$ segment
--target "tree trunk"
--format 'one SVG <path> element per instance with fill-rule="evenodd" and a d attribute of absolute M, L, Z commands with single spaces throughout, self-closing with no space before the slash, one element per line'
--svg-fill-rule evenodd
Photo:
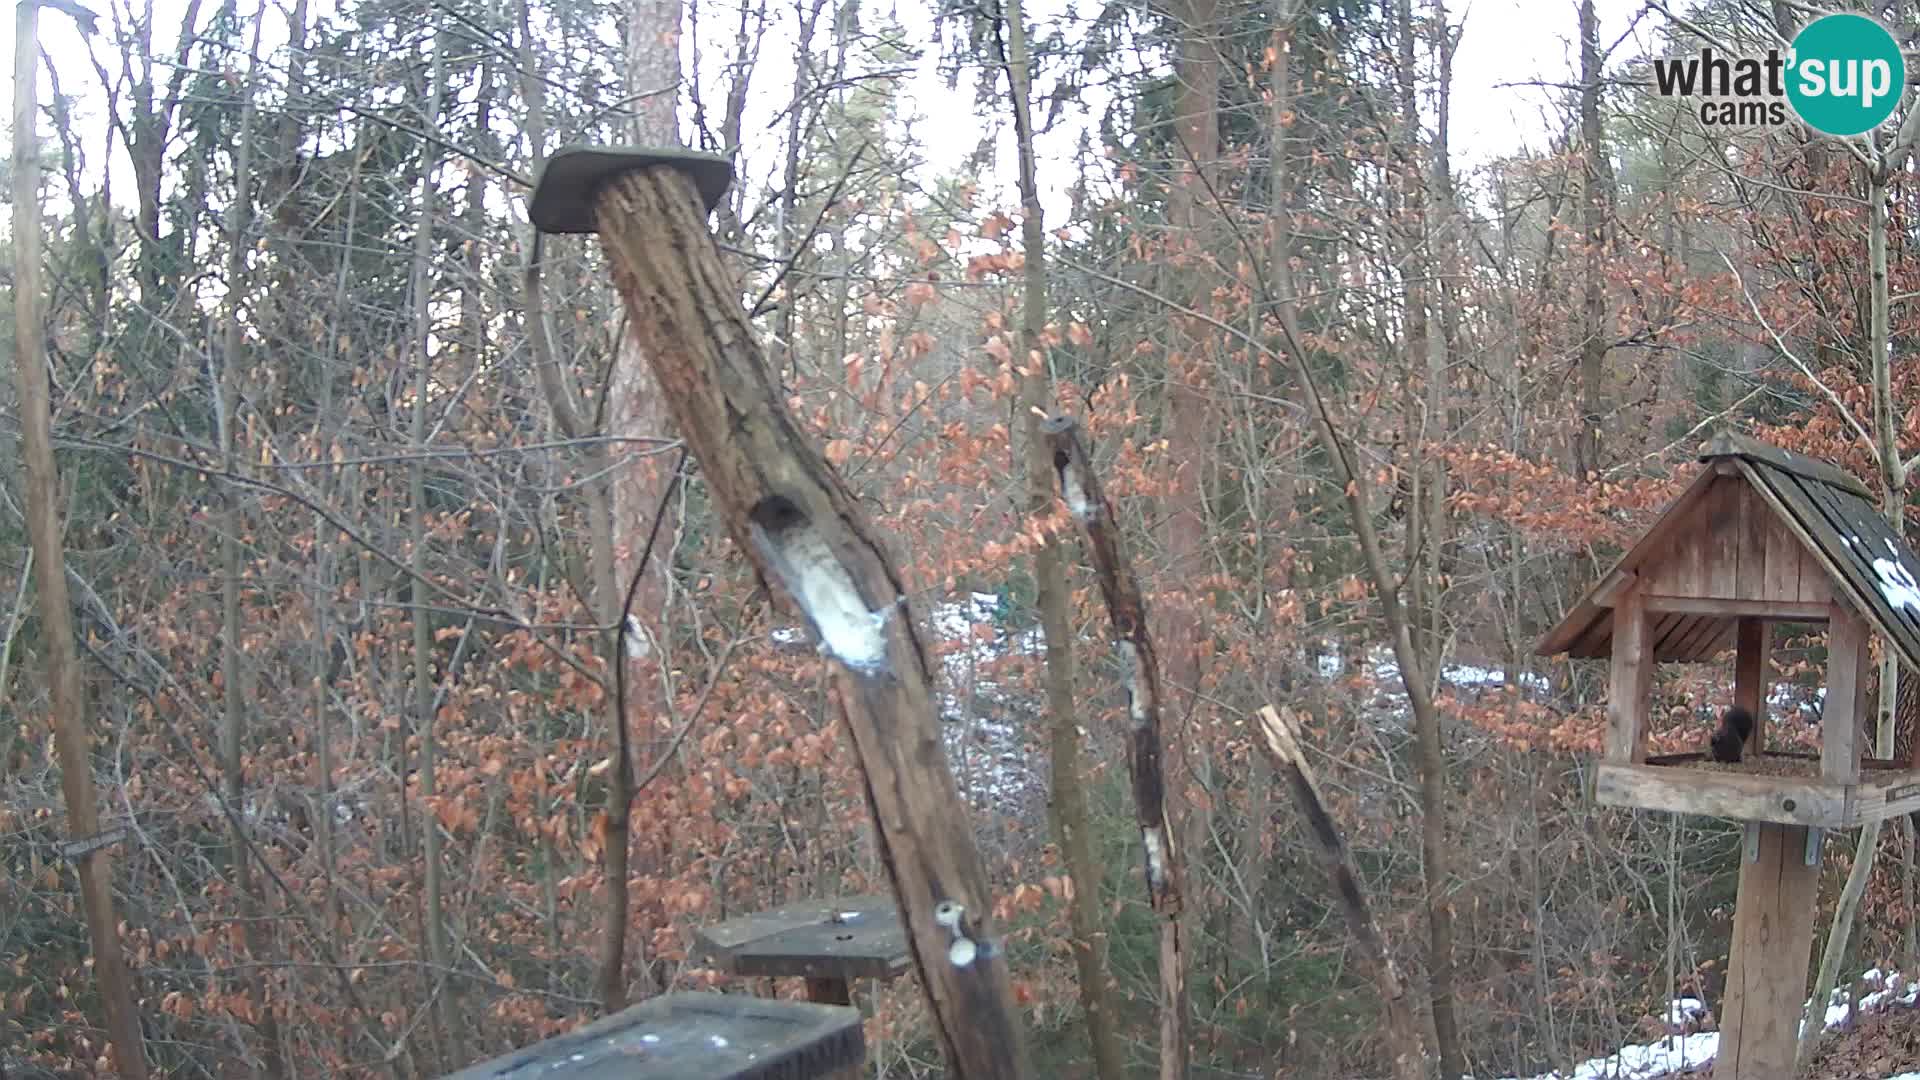
<path fill-rule="evenodd" d="M 1600 429 L 1604 404 L 1602 391 L 1610 334 L 1604 290 L 1604 265 L 1607 225 L 1612 203 L 1613 179 L 1599 106 L 1603 73 L 1594 0 L 1580 0 L 1579 21 L 1581 40 L 1581 76 L 1580 111 L 1585 170 L 1582 194 L 1582 215 L 1585 250 L 1582 341 L 1579 369 L 1580 428 L 1574 456 L 1576 476 L 1584 479 L 1601 468 Z"/>
<path fill-rule="evenodd" d="M 51 443 L 51 394 L 41 310 L 42 239 L 38 188 L 41 170 L 37 133 L 38 3 L 24 2 L 16 7 L 12 175 L 15 342 L 22 457 L 26 475 L 26 516 L 46 652 L 54 734 L 71 841 L 79 845 L 97 840 L 100 834 L 82 686 L 76 652 L 57 497 L 58 479 Z M 76 859 L 96 983 L 104 1008 L 114 1062 L 120 1077 L 143 1080 L 148 1076 L 142 1034 L 120 942 L 112 885 L 112 866 L 107 844 L 94 844 Z"/>
<path fill-rule="evenodd" d="M 665 147 L 679 146 L 677 110 L 680 69 L 681 0 L 636 0 L 628 6 L 626 82 L 634 98 L 633 136 L 637 144 Z M 624 594 L 622 583 L 632 575 L 638 545 L 628 542 L 631 527 L 644 532 L 671 479 L 655 454 L 611 473 L 607 499 L 591 498 L 596 617 L 607 627 L 619 620 Z M 606 935 L 599 987 L 602 1007 L 611 1014 L 626 1002 L 625 955 L 631 904 L 629 887 L 633 766 L 627 751 L 629 717 L 617 715 L 612 695 L 608 695 L 608 714 L 619 758 L 610 780 L 607 803 L 605 911 Z M 615 439 L 669 436 L 670 422 L 663 396 L 633 326 L 618 340 L 606 405 L 607 433 Z M 631 609 L 651 653 L 632 664 L 623 643 L 628 639 L 625 627 L 614 627 L 607 641 L 611 662 L 628 665 L 629 704 L 651 704 L 659 698 L 658 653 L 670 647 L 666 620 L 668 556 L 656 566 L 643 567 Z M 602 453 L 623 454 L 632 445 L 614 442 Z M 667 525 L 670 537 L 679 534 L 678 522 Z"/>
<path fill-rule="evenodd" d="M 834 664 L 834 681 L 859 760 L 881 858 L 889 875 L 931 1012 L 935 1036 L 955 1076 L 1023 1078 L 1029 1074 L 1004 951 L 993 923 L 992 898 L 963 804 L 941 749 L 931 663 L 916 634 L 899 575 L 877 541 L 858 501 L 802 433 L 742 311 L 738 286 L 705 226 L 698 193 L 688 176 L 659 165 L 627 173 L 608 183 L 596 199 L 596 214 L 618 287 L 676 424 L 697 458 L 718 516 L 767 582 L 781 589 L 806 616 Z"/>
<path fill-rule="evenodd" d="M 229 484 L 225 490 L 224 526 L 221 541 L 222 673 L 224 717 L 221 759 L 230 838 L 230 863 L 246 926 L 244 934 L 249 966 L 269 963 L 264 936 L 266 909 L 254 879 L 245 822 L 247 817 L 244 763 L 246 703 L 241 668 L 241 542 L 249 532 L 242 504 L 242 488 Z M 246 255 L 249 250 L 254 148 L 255 95 L 249 92 L 243 105 L 235 157 L 234 202 L 229 214 L 226 308 L 215 397 L 217 430 L 224 469 L 231 474 L 242 468 L 234 448 L 245 346 L 241 314 L 251 292 Z M 243 978 L 263 1045 L 264 1071 L 269 1076 L 280 1076 L 279 1035 L 259 968 Z M 262 18 L 255 19 L 247 87 L 255 86 Z"/>
<path fill-rule="evenodd" d="M 443 44 L 436 33 L 432 45 L 432 80 L 425 126 L 430 137 L 423 141 L 419 219 L 415 240 L 412 291 L 416 353 L 410 438 L 414 458 L 409 467 L 409 539 L 412 586 L 413 711 L 419 743 L 419 784 L 422 813 L 426 942 L 439 1031 L 453 1060 L 466 1060 L 456 1023 L 455 986 L 446 978 L 452 966 L 444 914 L 441 820 L 437 812 L 437 739 L 435 727 L 432 621 L 422 590 L 428 577 L 425 472 L 424 462 L 430 384 L 435 193 L 432 173 L 441 153 L 435 140 L 446 85 Z"/>
<path fill-rule="evenodd" d="M 1101 872 L 1092 850 L 1090 817 L 1080 764 L 1080 736 L 1074 689 L 1073 632 L 1063 554 L 1058 538 L 1050 536 L 1035 553 L 1034 576 L 1046 647 L 1046 685 L 1051 737 L 1050 808 L 1072 886 L 1069 917 L 1079 988 L 1096 1075 L 1103 1080 L 1122 1080 L 1126 1067 L 1111 1005 L 1106 933 L 1100 921 Z M 1014 407 L 1023 413 L 1023 436 L 1026 442 L 1029 526 L 1037 526 L 1056 505 L 1052 456 L 1041 430 L 1042 416 L 1051 412 L 1051 377 L 1046 355 L 1047 279 L 1043 209 L 1038 195 L 1031 111 L 1031 68 L 1022 0 L 1007 0 L 1004 21 L 1010 55 L 1005 57 L 1017 142 L 1025 256 L 1022 333 L 1017 365 L 1023 369 L 1022 392 Z"/>

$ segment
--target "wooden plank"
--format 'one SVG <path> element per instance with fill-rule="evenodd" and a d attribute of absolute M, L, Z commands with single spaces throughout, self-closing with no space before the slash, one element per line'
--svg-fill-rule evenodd
<path fill-rule="evenodd" d="M 1825 622 L 1832 605 L 1825 603 L 1808 603 L 1795 600 L 1759 600 L 1649 595 L 1643 598 L 1646 610 L 1659 613 L 1679 613 L 1733 617 L 1762 617 L 1784 621 Z"/>
<path fill-rule="evenodd" d="M 1616 630 L 1613 643 L 1608 707 L 1609 725 L 1606 760 L 1618 763 L 1637 763 L 1644 761 L 1647 752 L 1649 699 L 1654 656 L 1649 639 L 1649 616 L 1642 609 L 1638 590 L 1631 590 L 1622 596 L 1614 609 Z"/>
<path fill-rule="evenodd" d="M 1657 616 L 1649 616 L 1648 640 L 1652 655 L 1658 660 L 1676 660 L 1680 636 L 1692 626 L 1686 615 L 1679 613 L 1665 613 Z M 1617 605 L 1615 612 L 1614 647 L 1617 651 L 1622 616 Z"/>
<path fill-rule="evenodd" d="M 1894 609 L 1887 601 L 1880 575 L 1873 570 L 1870 553 L 1880 537 L 1892 538 L 1890 527 L 1861 500 L 1845 499 L 1827 487 L 1793 478 L 1812 520 L 1806 522 L 1812 535 L 1821 540 L 1819 555 L 1836 582 L 1845 586 L 1845 593 L 1857 612 L 1868 613 L 1883 634 L 1912 661 L 1920 660 L 1920 617 L 1910 616 L 1907 608 Z"/>
<path fill-rule="evenodd" d="M 695 929 L 696 956 L 714 962 L 718 968 L 728 962 L 736 951 L 790 931 L 834 923 L 864 927 L 879 924 L 899 925 L 897 908 L 891 898 L 877 895 L 847 896 L 798 902 Z"/>
<path fill-rule="evenodd" d="M 1596 771 L 1595 798 L 1600 804 L 1737 820 L 1841 828 L 1855 825 L 1851 791 L 1814 779 L 1786 778 L 1672 766 L 1630 765 L 1605 762 Z"/>
<path fill-rule="evenodd" d="M 1672 636 L 1672 654 L 1656 653 L 1660 658 L 1687 661 L 1699 661 L 1711 657 L 1713 643 L 1720 638 L 1731 622 L 1704 615 L 1691 614 L 1682 616 L 1684 626 Z"/>
<path fill-rule="evenodd" d="M 1758 497 L 1742 473 L 1739 478 L 1736 497 L 1739 522 L 1739 564 L 1734 595 L 1744 600 L 1785 599 L 1768 591 L 1766 574 L 1767 562 L 1767 542 L 1771 526 L 1772 511 Z"/>
<path fill-rule="evenodd" d="M 659 996 L 581 1028 L 454 1073 L 444 1080 L 488 1080 L 505 1077 L 540 1077 L 555 1080 L 600 1080 L 615 1076 L 637 1080 L 681 1080 L 688 1077 L 710 1078 L 853 1075 L 840 1070 L 858 1070 L 866 1058 L 861 1013 L 848 1007 L 738 995 L 682 992 Z"/>
<path fill-rule="evenodd" d="M 1836 486 L 1864 497 L 1872 498 L 1872 494 L 1863 481 L 1828 462 L 1787 451 L 1734 432 L 1721 432 L 1702 449 L 1700 460 L 1707 461 L 1726 456 L 1738 456 L 1790 473 Z"/>
<path fill-rule="evenodd" d="M 1651 553 L 1664 551 L 1680 533 L 1697 501 L 1717 478 L 1710 468 L 1703 468 L 1693 482 L 1643 535 L 1638 543 L 1623 556 L 1569 612 L 1536 646 L 1536 655 L 1552 656 L 1567 652 L 1571 644 L 1588 633 L 1602 608 L 1592 603 L 1593 595 L 1615 571 L 1636 569 Z"/>
<path fill-rule="evenodd" d="M 1639 574 L 1635 571 L 1617 569 L 1601 581 L 1592 594 L 1592 603 L 1597 606 L 1611 608 L 1616 602 L 1619 595 L 1639 582 Z"/>
<path fill-rule="evenodd" d="M 1760 618 L 1739 618 L 1737 625 L 1737 637 L 1733 704 L 1745 709 L 1753 718 L 1753 729 L 1746 743 L 1746 753 L 1751 755 L 1763 752 L 1766 743 L 1765 734 L 1767 719 L 1765 709 L 1771 630 L 1770 624 Z"/>
<path fill-rule="evenodd" d="M 1827 690 L 1822 711 L 1822 776 L 1829 781 L 1846 784 L 1858 783 L 1860 775 L 1861 732 L 1869 659 L 1868 642 L 1871 634 L 1864 620 L 1836 605 L 1828 626 L 1828 651 Z"/>
<path fill-rule="evenodd" d="M 1904 763 L 1898 763 L 1900 771 L 1882 775 L 1859 786 L 1856 801 L 1858 816 L 1862 823 L 1896 817 L 1920 810 L 1920 770 L 1905 768 Z"/>
<path fill-rule="evenodd" d="M 1759 858 L 1741 863 L 1726 994 L 1720 1013 L 1720 1040 L 1713 1071 L 1717 1080 L 1779 1080 L 1793 1075 L 1813 933 L 1820 866 L 1806 866 L 1807 827 L 1763 823 L 1759 828 Z"/>
<path fill-rule="evenodd" d="M 1755 489 L 1750 481 L 1749 494 L 1768 510 L 1765 542 L 1764 595 L 1785 600 L 1799 600 L 1801 593 L 1800 577 L 1805 544 L 1780 521 L 1780 515 L 1787 512 L 1765 493 Z"/>
<path fill-rule="evenodd" d="M 1867 587 L 1864 591 L 1875 621 L 1889 638 L 1907 637 L 1920 644 L 1920 602 L 1892 602 L 1896 594 L 1906 601 L 1906 593 L 1898 587 L 1904 582 L 1890 583 L 1879 560 L 1890 562 L 1920 583 L 1920 563 L 1891 525 L 1871 504 L 1862 499 L 1828 490 L 1824 492 L 1827 502 L 1839 515 L 1849 542 L 1847 554 Z"/>
<path fill-rule="evenodd" d="M 1738 576 L 1741 542 L 1743 534 L 1739 513 L 1746 482 L 1737 476 L 1722 476 L 1711 490 L 1703 508 L 1705 525 L 1696 542 L 1701 551 L 1702 568 L 1701 590 L 1691 595 L 1719 598 L 1738 598 Z"/>
<path fill-rule="evenodd" d="M 1609 656 L 1614 623 L 1614 610 L 1610 607 L 1605 609 L 1598 609 L 1598 616 L 1586 625 L 1585 630 L 1571 648 L 1567 649 L 1568 655 L 1579 658 L 1597 658 Z"/>

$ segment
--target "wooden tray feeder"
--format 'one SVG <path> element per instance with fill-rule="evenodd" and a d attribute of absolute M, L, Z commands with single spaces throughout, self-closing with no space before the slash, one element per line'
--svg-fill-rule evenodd
<path fill-rule="evenodd" d="M 696 931 L 696 954 L 718 969 L 737 976 L 800 977 L 806 979 L 809 1000 L 830 1004 L 851 1005 L 851 982 L 864 977 L 888 982 L 907 972 L 912 962 L 905 932 L 891 897 L 867 896 L 804 902 L 732 920 Z"/>
<path fill-rule="evenodd" d="M 580 1029 L 451 1074 L 446 1080 L 798 1080 L 842 1075 L 861 1066 L 866 1052 L 859 1012 L 848 1008 L 793 1001 L 777 1001 L 742 995 L 676 993 L 657 997 Z"/>
<path fill-rule="evenodd" d="M 1877 631 L 1910 672 L 1920 669 L 1920 561 L 1874 507 L 1867 487 L 1833 465 L 1725 433 L 1702 449 L 1700 475 L 1616 566 L 1541 641 L 1538 654 L 1611 659 L 1605 756 L 1596 771 L 1595 800 L 1606 805 L 1729 818 L 1747 823 L 1716 1077 L 1770 1079 L 1791 1074 L 1812 939 L 1822 830 L 1851 827 L 1920 809 L 1920 770 L 1912 763 L 1862 759 L 1861 737 L 1871 635 Z M 1706 753 L 1648 756 L 1652 666 L 1661 661 L 1706 662 L 1731 647 L 1736 651 L 1733 702 L 1751 713 L 1755 722 L 1740 764 L 1714 763 Z M 1772 622 L 1826 624 L 1829 655 L 1819 755 L 1765 754 L 1766 665 Z"/>

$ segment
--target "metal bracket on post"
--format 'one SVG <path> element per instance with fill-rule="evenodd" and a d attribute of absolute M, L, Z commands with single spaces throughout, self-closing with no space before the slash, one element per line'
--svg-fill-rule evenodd
<path fill-rule="evenodd" d="M 1805 865 L 1810 867 L 1819 865 L 1824 841 L 1824 829 L 1818 827 L 1808 828 L 1805 851 Z"/>
<path fill-rule="evenodd" d="M 1746 863 L 1758 863 L 1760 854 L 1760 824 L 1756 822 L 1746 822 L 1744 826 L 1743 858 Z"/>

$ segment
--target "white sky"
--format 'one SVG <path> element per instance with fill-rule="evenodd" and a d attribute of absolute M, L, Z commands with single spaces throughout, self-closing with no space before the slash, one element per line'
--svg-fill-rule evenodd
<path fill-rule="evenodd" d="M 1451 149 L 1458 169 L 1467 170 L 1507 153 L 1544 147 L 1555 117 L 1554 97 L 1566 91 L 1532 84 L 1577 79 L 1576 0 L 1454 0 L 1451 13 L 1465 28 L 1454 71 Z M 921 120 L 918 126 L 932 166 L 951 167 L 974 149 L 991 121 L 975 116 L 973 88 L 967 77 L 951 92 L 934 72 L 936 53 L 930 46 L 906 92 Z M 768 30 L 745 130 L 744 171 L 750 179 L 765 179 L 780 161 L 783 128 L 769 128 L 767 121 L 785 105 L 792 68 L 790 23 L 783 21 Z M 83 40 L 64 14 L 44 9 L 40 15 L 42 47 L 57 67 L 63 89 L 85 96 L 78 108 L 90 154 L 97 157 L 103 97 Z M 1068 129 L 1043 142 L 1041 172 L 1050 224 L 1062 221 L 1066 207 L 1059 189 L 1072 172 L 1066 166 L 1077 136 Z M 717 72 L 731 50 L 731 21 L 719 16 L 725 0 L 707 0 L 712 6 L 702 28 L 706 68 Z M 1642 7 L 1641 0 L 1598 0 L 1602 42 L 1611 46 Z M 930 42 L 929 0 L 865 0 L 873 10 L 892 3 L 914 39 Z M 183 0 L 160 0 L 155 51 L 170 51 Z M 989 193 L 1011 210 L 1011 141 L 1003 130 L 996 139 L 1002 191 Z M 1059 0 L 1028 0 L 1032 17 L 1041 20 L 1062 9 Z M 1646 16 L 1636 40 L 1621 50 L 1629 56 L 1643 49 L 1656 16 Z M 14 21 L 0 18 L 0 51 L 12 56 Z M 126 192 L 124 149 L 115 147 L 115 192 Z M 111 67 L 115 62 L 104 34 L 92 43 L 97 55 Z M 266 49 L 284 39 L 277 18 L 269 18 Z M 44 106 L 51 87 L 43 71 L 40 95 Z M 103 15 L 110 0 L 85 0 Z M 11 117 L 12 85 L 8 79 L 4 91 Z M 332 10 L 330 0 L 315 0 L 315 10 Z M 220 0 L 204 0 L 203 19 Z M 709 89 L 708 104 L 716 107 L 722 98 Z M 243 12 L 259 0 L 244 0 Z"/>

